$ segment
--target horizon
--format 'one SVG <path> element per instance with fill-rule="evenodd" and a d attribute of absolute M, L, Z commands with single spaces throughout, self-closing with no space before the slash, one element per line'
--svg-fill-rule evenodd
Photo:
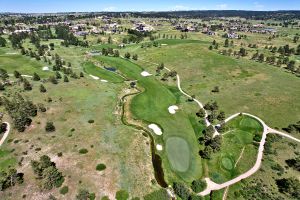
<path fill-rule="evenodd" d="M 124 1 L 116 0 L 112 0 L 108 2 L 93 0 L 82 1 L 76 0 L 69 2 L 65 0 L 60 1 L 56 0 L 49 1 L 47 0 L 30 0 L 25 2 L 20 0 L 9 1 L 7 0 L 3 0 L 2 5 L 0 9 L 0 13 L 56 13 L 79 12 L 159 12 L 182 11 L 223 11 L 227 10 L 250 11 L 300 11 L 300 4 L 295 0 L 287 0 L 284 2 L 265 0 L 256 1 L 256 0 L 241 3 L 237 0 L 215 0 L 208 2 L 198 1 L 194 0 L 180 1 L 177 0 L 173 1 L 169 0 L 162 2 L 158 0 L 154 0 L 150 2 L 145 2 L 141 3 L 136 0 L 130 0 Z"/>

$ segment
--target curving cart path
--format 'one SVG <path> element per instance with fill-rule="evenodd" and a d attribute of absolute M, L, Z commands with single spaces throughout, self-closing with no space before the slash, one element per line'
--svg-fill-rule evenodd
<path fill-rule="evenodd" d="M 221 184 L 216 183 L 212 181 L 209 177 L 205 178 L 205 180 L 207 184 L 207 188 L 203 191 L 197 194 L 203 196 L 210 194 L 211 191 L 215 190 L 219 190 L 225 188 L 238 182 L 252 175 L 257 171 L 259 170 L 262 161 L 264 148 L 264 145 L 266 141 L 267 134 L 270 133 L 281 135 L 281 136 L 286 137 L 293 140 L 297 142 L 300 142 L 300 140 L 294 137 L 287 134 L 271 128 L 266 125 L 264 121 L 256 116 L 253 115 L 248 113 L 237 113 L 232 115 L 225 120 L 225 123 L 233 119 L 241 114 L 249 116 L 255 119 L 260 122 L 263 127 L 263 131 L 262 138 L 260 142 L 256 161 L 253 167 L 246 172 L 231 180 Z M 177 73 L 177 86 L 180 92 L 187 97 L 192 99 L 198 104 L 200 108 L 203 108 L 203 104 L 198 100 L 194 98 L 193 98 L 188 94 L 182 90 L 181 85 L 180 77 Z M 205 112 L 205 121 L 207 126 L 211 125 L 211 124 L 207 119 L 207 112 L 204 108 Z M 221 134 L 215 129 L 215 131 L 214 136 L 219 135 Z M 166 71 L 171 71 L 170 69 L 165 67 Z"/>
<path fill-rule="evenodd" d="M 5 123 L 7 126 L 6 131 L 3 135 L 0 141 L 0 148 L 9 134 L 10 130 L 10 124 L 7 122 L 2 122 Z"/>
<path fill-rule="evenodd" d="M 244 173 L 235 178 L 232 179 L 224 183 L 220 184 L 213 182 L 209 177 L 205 178 L 207 185 L 206 189 L 198 194 L 199 195 L 204 196 L 210 194 L 211 191 L 215 190 L 219 190 L 225 188 L 238 182 L 252 175 L 257 171 L 259 170 L 262 161 L 264 148 L 264 145 L 266 141 L 267 134 L 271 133 L 280 135 L 281 136 L 286 137 L 293 140 L 297 142 L 300 142 L 300 140 L 294 137 L 287 134 L 271 128 L 267 126 L 263 120 L 258 117 L 248 113 L 237 113 L 230 116 L 226 119 L 225 118 L 225 123 L 233 119 L 241 114 L 246 115 L 255 119 L 260 122 L 263 127 L 263 131 L 262 138 L 259 144 L 259 147 L 256 161 L 253 167 Z M 197 103 L 200 108 L 203 108 L 203 104 L 198 100 L 194 98 L 193 98 L 188 94 L 182 90 L 181 85 L 180 77 L 177 73 L 177 86 L 180 92 L 187 97 L 192 99 Z M 206 126 L 212 125 L 211 124 L 207 119 L 208 114 L 206 110 L 204 108 L 205 112 L 205 118 Z M 214 128 L 215 130 L 214 137 L 221 134 Z M 153 64 L 157 65 L 159 64 L 151 62 L 144 60 L 143 61 Z M 171 71 L 168 67 L 164 67 L 167 71 Z M 221 124 L 219 124 L 215 126 L 219 126 Z"/>

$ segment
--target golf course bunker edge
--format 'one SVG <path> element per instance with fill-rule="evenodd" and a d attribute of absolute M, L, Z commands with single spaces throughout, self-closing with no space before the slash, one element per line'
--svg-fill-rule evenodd
<path fill-rule="evenodd" d="M 189 169 L 190 161 L 190 157 L 191 157 L 190 153 L 190 149 L 187 142 L 182 138 L 180 137 L 171 137 L 167 139 L 166 144 L 166 151 L 169 162 L 173 170 L 180 172 L 185 172 Z"/>

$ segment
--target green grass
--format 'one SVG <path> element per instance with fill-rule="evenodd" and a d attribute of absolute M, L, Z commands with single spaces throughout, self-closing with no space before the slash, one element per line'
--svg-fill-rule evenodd
<path fill-rule="evenodd" d="M 114 73 L 96 66 L 91 62 L 85 62 L 83 66 L 85 72 L 91 75 L 99 77 L 101 79 L 107 80 L 107 81 L 115 83 L 120 83 L 124 81 L 122 77 Z"/>
<path fill-rule="evenodd" d="M 255 162 L 258 149 L 253 143 L 253 139 L 256 134 L 262 134 L 262 125 L 256 120 L 250 117 L 243 115 L 236 118 L 230 121 L 226 125 L 226 130 L 222 138 L 221 152 L 214 153 L 212 157 L 208 162 L 209 175 L 212 180 L 218 183 L 222 183 L 231 179 L 248 170 L 253 166 Z M 239 158 L 243 148 L 245 149 L 240 160 L 235 167 L 236 162 Z"/>
<path fill-rule="evenodd" d="M 291 123 L 295 123 L 295 119 L 300 118 L 300 94 L 296 85 L 300 85 L 300 79 L 293 75 L 277 67 L 244 59 L 234 59 L 236 58 L 221 55 L 216 52 L 208 50 L 208 45 L 204 43 L 181 43 L 181 44 L 162 46 L 161 48 L 151 48 L 143 49 L 139 48 L 133 49 L 128 49 L 137 54 L 140 59 L 136 62 L 151 73 L 154 73 L 157 66 L 151 63 L 164 63 L 166 67 L 176 70 L 180 75 L 183 89 L 190 94 L 195 94 L 198 99 L 205 103 L 211 100 L 216 100 L 221 108 L 229 115 L 239 112 L 247 112 L 260 117 L 271 127 L 285 127 Z M 220 92 L 214 94 L 210 92 L 215 86 L 219 86 Z M 282 113 L 289 113 L 289 115 L 282 115 Z"/>
<path fill-rule="evenodd" d="M 174 115 L 170 115 L 168 111 L 168 107 L 177 103 L 178 99 L 173 92 L 168 89 L 169 86 L 164 85 L 153 76 L 149 77 L 144 77 L 139 74 L 144 70 L 141 67 L 124 59 L 119 58 L 99 56 L 97 60 L 101 61 L 110 66 L 114 66 L 128 78 L 132 80 L 137 80 L 138 86 L 144 89 L 144 91 L 133 98 L 131 105 L 131 111 L 135 119 L 142 120 L 147 123 L 154 123 L 159 125 L 163 130 L 162 138 L 155 136 L 158 141 L 166 141 L 171 137 L 179 137 L 186 141 L 189 147 L 190 153 L 190 161 L 189 169 L 185 172 L 170 171 L 171 166 L 165 151 L 158 152 L 163 158 L 163 166 L 166 172 L 166 176 L 167 180 L 172 180 L 180 178 L 188 182 L 201 177 L 202 172 L 201 165 L 201 160 L 198 154 L 199 149 L 196 137 L 192 126 L 187 114 L 184 112 L 178 112 Z"/>
<path fill-rule="evenodd" d="M 169 137 L 166 142 L 166 150 L 168 159 L 173 169 L 180 172 L 185 172 L 188 170 L 190 161 L 190 152 L 188 143 L 183 139 L 179 137 Z"/>
<path fill-rule="evenodd" d="M 40 77 L 44 78 L 48 77 L 51 73 L 51 72 L 42 70 L 43 66 L 48 66 L 48 64 L 42 64 L 42 62 L 39 62 L 34 59 L 30 58 L 29 57 L 17 54 L 5 54 L 3 50 L 2 54 L 0 51 L 0 68 L 2 68 L 8 71 L 8 73 L 12 74 L 15 70 L 19 71 L 22 74 L 29 75 L 33 75 L 33 73 L 37 73 Z"/>
<path fill-rule="evenodd" d="M 9 167 L 15 167 L 15 166 L 17 162 L 16 158 L 12 155 L 11 154 L 8 150 L 4 150 L 0 149 L 0 171 L 4 170 L 4 171 L 8 170 Z"/>

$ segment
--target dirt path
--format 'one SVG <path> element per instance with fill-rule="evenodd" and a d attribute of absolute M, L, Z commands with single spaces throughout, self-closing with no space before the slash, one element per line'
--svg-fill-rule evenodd
<path fill-rule="evenodd" d="M 1 147 L 5 140 L 8 136 L 10 131 L 10 124 L 7 122 L 2 122 L 5 123 L 7 126 L 6 131 L 3 135 L 0 141 L 0 147 Z"/>

